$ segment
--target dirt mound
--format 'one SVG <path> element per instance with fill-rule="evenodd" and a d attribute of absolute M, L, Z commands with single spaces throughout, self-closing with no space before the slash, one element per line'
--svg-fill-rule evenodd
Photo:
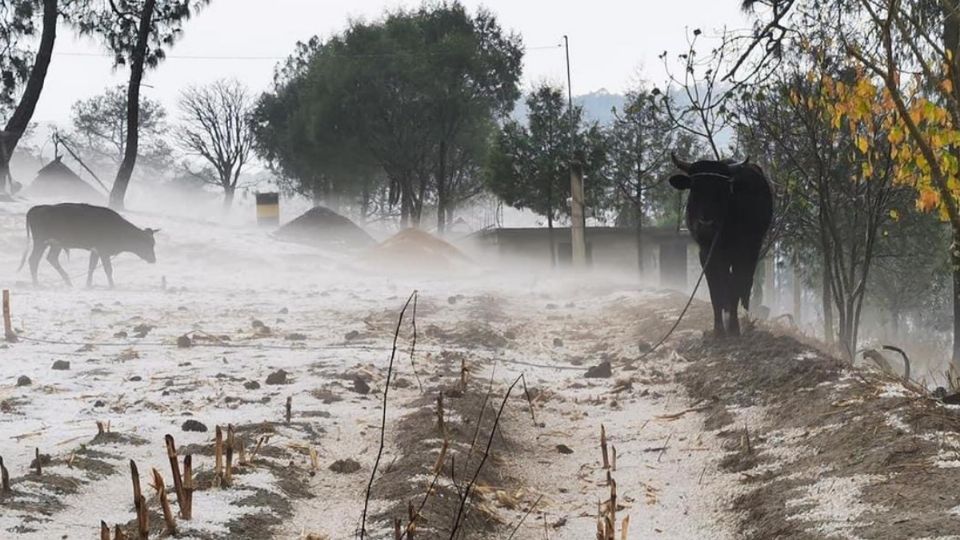
<path fill-rule="evenodd" d="M 441 272 L 467 269 L 472 266 L 472 260 L 453 245 L 426 232 L 410 227 L 400 232 L 364 253 L 360 258 L 367 263 L 391 270 L 407 270 Z"/>
<path fill-rule="evenodd" d="M 681 355 L 692 363 L 678 378 L 693 398 L 709 404 L 706 426 L 728 442 L 721 468 L 739 475 L 744 491 L 732 500 L 732 509 L 741 515 L 740 528 L 743 538 L 783 538 L 856 537 L 889 539 L 959 535 L 960 526 L 953 514 L 960 503 L 960 495 L 953 486 L 960 482 L 960 468 L 956 467 L 960 413 L 955 409 L 938 404 L 913 385 L 904 386 L 898 378 L 848 369 L 840 362 L 792 338 L 759 330 L 747 333 L 739 340 L 689 340 L 680 346 Z"/>
<path fill-rule="evenodd" d="M 367 247 L 375 243 L 374 239 L 360 227 L 347 218 L 325 207 L 318 206 L 309 210 L 300 216 L 279 228 L 273 235 L 281 238 L 297 242 L 328 247 L 336 247 L 346 249 L 359 249 Z"/>

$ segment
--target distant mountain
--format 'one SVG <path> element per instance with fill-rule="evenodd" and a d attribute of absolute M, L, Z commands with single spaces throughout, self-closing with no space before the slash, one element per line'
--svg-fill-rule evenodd
<path fill-rule="evenodd" d="M 626 95 L 613 93 L 605 89 L 601 89 L 590 93 L 573 97 L 574 104 L 583 108 L 585 119 L 589 122 L 596 122 L 603 126 L 611 126 L 615 119 L 613 108 L 622 109 L 626 101 Z M 511 118 L 525 125 L 528 111 L 525 101 L 529 95 L 524 95 L 516 103 Z M 729 149 L 734 140 L 733 134 L 729 129 L 718 133 L 716 139 L 719 147 L 723 149 Z M 689 104 L 689 99 L 682 92 L 676 91 L 673 96 L 678 108 Z"/>
<path fill-rule="evenodd" d="M 604 89 L 573 97 L 574 104 L 583 108 L 585 119 L 589 122 L 596 122 L 602 125 L 610 125 L 614 120 L 613 109 L 622 107 L 626 99 L 624 95 L 612 93 Z M 526 101 L 528 95 L 524 95 L 516 103 L 511 117 L 518 122 L 525 123 L 528 112 Z"/>

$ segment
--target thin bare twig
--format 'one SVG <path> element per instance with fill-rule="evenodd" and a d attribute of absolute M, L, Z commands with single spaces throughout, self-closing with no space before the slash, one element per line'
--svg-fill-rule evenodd
<path fill-rule="evenodd" d="M 382 415 L 380 430 L 380 441 L 377 455 L 366 490 L 364 506 L 360 528 L 360 538 L 363 540 L 366 536 L 366 531 L 365 527 L 372 487 L 385 445 L 385 436 L 388 396 L 393 370 L 400 330 L 406 311 L 411 302 L 417 298 L 418 292 L 415 290 L 410 296 L 404 305 L 399 315 L 394 337 L 392 350 L 390 358 L 384 391 Z"/>
<path fill-rule="evenodd" d="M 493 440 L 498 428 L 500 419 L 508 399 L 513 389 L 520 382 L 521 378 L 519 375 L 516 380 L 512 383 L 505 394 L 494 421 L 494 424 L 490 432 L 485 450 L 480 462 L 471 480 L 465 488 L 463 495 L 461 495 L 457 515 L 449 538 L 453 540 L 458 532 L 465 507 L 471 491 L 476 482 L 489 455 Z"/>

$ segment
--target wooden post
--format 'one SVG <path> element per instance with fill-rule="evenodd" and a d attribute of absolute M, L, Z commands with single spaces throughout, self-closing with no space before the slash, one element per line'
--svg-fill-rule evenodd
<path fill-rule="evenodd" d="M 412 501 L 408 501 L 408 510 L 409 522 L 408 526 L 406 530 L 408 540 L 414 540 L 415 527 L 418 516 L 417 512 L 414 508 Z"/>
<path fill-rule="evenodd" d="M 194 489 L 194 483 L 192 473 L 192 456 L 188 454 L 184 457 L 183 468 L 183 489 L 185 498 L 185 502 L 181 510 L 184 519 L 188 520 L 192 519 L 192 500 Z"/>
<path fill-rule="evenodd" d="M 166 434 L 165 439 L 169 462 L 170 462 L 174 481 L 174 487 L 177 495 L 178 505 L 181 510 L 181 514 L 184 510 L 185 498 L 184 493 L 182 479 L 175 446 L 175 442 L 172 435 Z"/>
<path fill-rule="evenodd" d="M 39 448 L 35 448 L 35 465 L 36 473 L 38 476 L 42 475 L 42 466 L 41 455 L 39 451 Z"/>
<path fill-rule="evenodd" d="M 609 518 L 609 536 L 610 540 L 615 540 L 616 517 L 617 503 L 617 485 L 615 480 L 611 478 L 610 487 Z"/>
<path fill-rule="evenodd" d="M 9 475 L 8 471 L 4 465 L 3 459 L 4 458 L 0 457 L 0 494 L 10 493 L 10 486 Z"/>
<path fill-rule="evenodd" d="M 130 460 L 131 478 L 133 487 L 134 501 L 134 506 L 137 514 L 138 530 L 141 540 L 147 540 L 149 536 L 149 517 L 145 498 L 142 494 L 138 469 L 133 459 Z"/>
<path fill-rule="evenodd" d="M 4 335 L 7 342 L 15 343 L 19 340 L 12 328 L 10 301 L 10 293 L 8 289 L 4 289 L 2 292 L 2 311 L 4 330 Z"/>
<path fill-rule="evenodd" d="M 131 459 L 130 461 L 131 477 L 133 489 L 133 499 L 135 507 L 136 507 L 139 501 L 141 494 L 141 489 L 140 480 L 139 476 L 138 469 L 135 462 Z"/>
<path fill-rule="evenodd" d="M 607 439 L 605 431 L 605 427 L 602 423 L 601 428 L 601 447 L 603 463 L 603 469 L 609 469 L 610 467 L 609 457 L 607 443 Z"/>
<path fill-rule="evenodd" d="M 226 463 L 223 481 L 224 485 L 230 485 L 232 479 L 233 457 L 235 439 L 232 424 L 228 424 L 226 446 Z"/>
<path fill-rule="evenodd" d="M 160 501 L 164 519 L 168 534 L 172 536 L 176 536 L 176 522 L 168 499 L 164 482 L 161 474 L 156 468 L 152 469 L 155 486 L 157 490 L 157 494 Z"/>
<path fill-rule="evenodd" d="M 571 232 L 572 264 L 574 269 L 584 269 L 586 265 L 585 223 L 584 206 L 584 194 L 582 172 L 582 165 L 577 161 L 572 161 L 570 169 L 571 193 Z"/>
<path fill-rule="evenodd" d="M 288 396 L 286 401 L 285 412 L 285 416 L 286 424 L 290 424 L 292 415 L 292 396 Z"/>
<path fill-rule="evenodd" d="M 221 427 L 217 424 L 215 431 L 215 481 L 219 487 L 223 480 L 223 435 Z"/>

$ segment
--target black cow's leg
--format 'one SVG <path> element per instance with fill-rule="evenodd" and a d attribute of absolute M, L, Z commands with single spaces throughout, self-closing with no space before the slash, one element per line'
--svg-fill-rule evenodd
<path fill-rule="evenodd" d="M 720 274 L 716 271 L 719 266 L 718 261 L 714 260 L 710 261 L 709 266 L 705 266 L 707 254 L 701 250 L 700 256 L 701 262 L 707 281 L 710 296 L 714 314 L 714 332 L 716 337 L 721 337 L 725 335 L 725 331 L 723 322 L 724 294 L 724 283 Z"/>
<path fill-rule="evenodd" d="M 104 270 L 107 277 L 109 286 L 111 289 L 114 288 L 114 282 L 112 276 L 112 265 L 109 256 L 105 256 L 101 255 L 100 259 L 103 265 Z"/>
<path fill-rule="evenodd" d="M 738 336 L 740 332 L 737 314 L 740 303 L 745 309 L 749 309 L 749 301 L 752 290 L 754 275 L 759 257 L 759 251 L 760 241 L 755 242 L 746 242 L 738 251 L 733 262 L 731 280 L 733 295 L 730 299 L 731 319 L 731 334 Z"/>
<path fill-rule="evenodd" d="M 52 246 L 47 256 L 48 261 L 57 271 L 68 286 L 72 287 L 72 283 L 69 276 L 59 263 L 58 258 L 62 248 L 56 246 Z"/>
<path fill-rule="evenodd" d="M 729 336 L 740 336 L 740 327 L 738 315 L 739 296 L 735 293 L 736 289 L 736 283 L 732 276 L 730 280 L 731 288 L 732 293 L 728 295 L 727 301 L 729 316 L 729 321 L 727 329 Z"/>
<path fill-rule="evenodd" d="M 47 244 L 40 242 L 35 242 L 31 253 L 29 257 L 29 265 L 33 284 L 38 286 L 38 268 L 44 252 L 47 248 Z"/>
<path fill-rule="evenodd" d="M 87 284 L 88 288 L 92 287 L 93 283 L 93 274 L 97 266 L 100 257 L 95 250 L 91 250 L 88 269 Z"/>

